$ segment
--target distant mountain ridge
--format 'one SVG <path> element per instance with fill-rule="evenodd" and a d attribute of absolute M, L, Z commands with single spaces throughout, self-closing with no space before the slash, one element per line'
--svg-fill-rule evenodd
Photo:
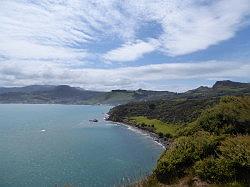
<path fill-rule="evenodd" d="M 250 93 L 250 83 L 247 83 L 235 82 L 228 80 L 224 80 L 226 81 L 218 81 L 211 87 L 201 86 L 197 88 L 180 94 L 180 97 L 189 98 L 206 98 L 222 96 L 227 95 L 236 95 L 234 96 L 243 95 L 249 95 Z"/>
<path fill-rule="evenodd" d="M 19 87 L 0 87 L 0 94 L 11 92 L 20 92 L 29 93 L 37 91 L 48 91 L 53 89 L 57 86 L 51 85 L 29 85 L 31 86 Z"/>
<path fill-rule="evenodd" d="M 111 109 L 109 113 L 109 120 L 119 122 L 124 122 L 128 117 L 141 116 L 147 117 L 151 119 L 157 119 L 165 122 L 176 123 L 185 123 L 190 122 L 195 119 L 200 115 L 203 110 L 214 105 L 219 102 L 222 97 L 227 96 L 250 96 L 250 83 L 242 83 L 234 82 L 226 80 L 227 81 L 218 81 L 211 87 L 201 86 L 195 89 L 182 93 L 176 95 L 167 99 L 163 97 L 159 99 L 149 100 L 142 102 L 139 101 L 127 103 L 126 104 L 117 106 Z"/>
<path fill-rule="evenodd" d="M 229 80 L 226 80 L 222 81 L 218 81 L 214 84 L 212 88 L 217 89 L 217 88 L 228 87 L 235 87 L 233 88 L 240 87 L 244 87 L 248 85 L 249 87 L 250 85 L 250 83 L 246 83 L 234 82 Z"/>
<path fill-rule="evenodd" d="M 124 104 L 130 102 L 142 101 L 159 100 L 187 99 L 204 98 L 209 98 L 222 96 L 227 95 L 250 95 L 250 83 L 243 83 L 226 80 L 227 81 L 217 81 L 211 88 L 203 86 L 183 93 L 178 93 L 166 91 L 156 91 L 139 89 L 137 90 L 114 90 L 107 92 L 87 90 L 77 87 L 73 87 L 66 85 L 34 85 L 22 87 L 0 87 L 0 103 L 42 103 L 75 104 L 109 104 L 113 105 Z"/>

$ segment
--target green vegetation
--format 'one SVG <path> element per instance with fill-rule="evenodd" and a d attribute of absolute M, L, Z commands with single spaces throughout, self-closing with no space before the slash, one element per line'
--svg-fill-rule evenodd
<path fill-rule="evenodd" d="M 113 90 L 109 92 L 105 92 L 86 90 L 76 87 L 72 87 L 65 85 L 54 86 L 44 85 L 34 85 L 23 87 L 0 87 L 0 103 L 49 103 L 72 104 L 106 104 L 117 105 L 132 102 L 141 102 L 139 103 L 130 104 L 127 106 L 131 109 L 136 109 L 127 111 L 122 107 L 121 108 L 125 113 L 126 117 L 130 114 L 130 117 L 135 116 L 145 116 L 170 122 L 190 122 L 190 120 L 194 120 L 200 114 L 202 110 L 209 106 L 211 106 L 221 97 L 227 95 L 236 96 L 245 95 L 249 95 L 250 91 L 250 83 L 243 83 L 228 81 L 219 81 L 211 88 L 202 86 L 198 88 L 182 93 L 178 93 L 166 91 L 160 91 L 144 90 L 140 89 L 136 90 Z M 147 110 L 150 109 L 150 113 L 146 113 Z M 167 109 L 173 108 L 173 110 L 164 110 Z M 118 117 L 121 116 L 119 113 Z"/>
<path fill-rule="evenodd" d="M 162 154 L 152 175 L 140 183 L 144 186 L 159 186 L 166 184 L 179 183 L 183 178 L 188 179 L 186 184 L 193 184 L 195 178 L 214 184 L 233 184 L 230 186 L 250 185 L 250 140 L 249 136 L 250 128 L 250 83 L 240 83 L 229 81 L 218 81 L 212 88 L 202 87 L 179 94 L 171 92 L 164 91 L 134 90 L 136 91 L 120 90 L 114 90 L 110 92 L 95 92 L 67 86 L 59 86 L 42 88 L 36 87 L 20 88 L 0 88 L 0 103 L 52 103 L 75 104 L 117 104 L 128 103 L 126 104 L 117 106 L 111 109 L 109 113 L 109 120 L 117 122 L 124 122 L 158 134 L 159 138 L 166 140 L 171 139 L 171 146 Z"/>
<path fill-rule="evenodd" d="M 194 122 L 190 123 L 176 132 L 177 136 L 184 136 L 191 135 L 200 130 L 208 131 L 208 132 L 219 135 L 220 134 L 229 134 L 233 135 L 242 134 L 249 134 L 250 130 L 250 117 L 249 113 L 250 109 L 250 100 L 248 95 L 244 97 L 225 97 L 221 98 L 220 103 L 211 108 L 209 108 L 202 113 Z"/>
<path fill-rule="evenodd" d="M 250 159 L 250 136 L 240 136 L 238 137 L 228 138 L 224 141 L 221 142 L 221 146 L 218 147 L 219 154 L 215 157 L 209 157 L 203 160 L 196 162 L 193 168 L 194 174 L 198 176 L 202 179 L 207 180 L 214 182 L 226 183 L 234 181 L 241 181 L 245 183 L 249 183 Z"/>
<path fill-rule="evenodd" d="M 115 105 L 127 103 L 133 101 L 141 101 L 154 99 L 165 98 L 165 99 L 175 97 L 177 94 L 173 92 L 163 91 L 159 91 L 141 90 L 143 89 L 135 90 L 113 90 L 109 92 L 103 92 L 87 90 L 75 87 L 71 87 L 66 85 L 53 86 L 39 85 L 31 86 L 17 88 L 13 87 L 14 88 L 8 88 L 0 87 L 0 103 L 49 103 L 72 104 L 108 104 Z"/>
<path fill-rule="evenodd" d="M 157 133 L 162 136 L 169 135 L 168 138 L 171 138 L 171 146 L 162 154 L 152 175 L 148 177 L 143 181 L 138 182 L 138 186 L 160 186 L 166 184 L 176 184 L 185 179 L 187 184 L 193 184 L 196 177 L 203 182 L 210 184 L 227 184 L 230 186 L 250 186 L 250 138 L 249 134 L 250 122 L 250 96 L 243 96 L 239 97 L 231 96 L 222 97 L 218 102 L 215 97 L 210 103 L 208 100 L 200 100 L 194 102 L 190 100 L 172 101 L 170 103 L 166 101 L 145 102 L 136 104 L 129 104 L 118 107 L 110 112 L 119 115 L 117 119 L 137 126 Z M 165 114 L 169 114 L 170 109 L 174 117 L 176 110 L 183 116 L 177 115 L 175 123 L 171 123 L 172 115 L 164 116 Z M 179 110 L 179 106 L 189 106 L 189 109 Z M 192 118 L 186 116 L 195 113 Z M 167 103 L 166 105 L 161 105 L 160 102 Z M 201 106 L 196 105 L 201 103 Z"/>
<path fill-rule="evenodd" d="M 110 120 L 120 122 L 129 117 L 144 116 L 150 119 L 156 119 L 160 120 L 164 122 L 173 123 L 187 123 L 192 121 L 196 119 L 201 113 L 205 109 L 210 106 L 212 106 L 218 102 L 218 98 L 204 99 L 189 99 L 185 99 L 163 100 L 158 100 L 142 102 L 137 102 L 129 103 L 115 107 L 109 112 L 110 116 Z"/>
<path fill-rule="evenodd" d="M 245 134 L 250 132 L 250 128 L 249 124 L 250 120 L 250 102 L 249 97 L 244 97 L 240 98 L 234 97 L 224 97 L 223 99 L 222 97 L 220 104 L 212 108 L 205 111 L 199 118 L 197 122 L 200 127 L 205 130 L 213 133 L 220 134 L 224 133 L 235 134 L 241 133 Z"/>
<path fill-rule="evenodd" d="M 136 116 L 138 117 L 133 117 L 129 118 L 128 122 L 131 124 L 135 124 L 137 126 L 141 128 L 145 127 L 152 128 L 152 131 L 158 134 L 169 138 L 174 136 L 178 128 L 179 130 L 179 126 L 177 125 L 164 122 L 161 121 L 156 119 L 149 119 L 146 117 L 140 116 Z"/>
<path fill-rule="evenodd" d="M 180 129 L 176 134 L 173 144 L 161 157 L 153 174 L 155 176 L 156 180 L 162 183 L 170 183 L 188 175 L 198 177 L 201 179 L 210 183 L 224 183 L 238 182 L 244 184 L 250 184 L 250 141 L 249 132 L 250 120 L 249 116 L 250 112 L 250 97 L 225 97 L 215 106 L 204 111 L 201 115 L 195 122 L 189 124 L 184 128 Z"/>
<path fill-rule="evenodd" d="M 105 94 L 98 96 L 100 97 L 95 97 L 88 101 L 91 104 L 99 103 L 106 104 L 119 104 L 126 103 L 132 100 L 133 100 L 134 96 L 134 92 L 130 91 L 110 91 L 112 92 L 103 93 Z"/>

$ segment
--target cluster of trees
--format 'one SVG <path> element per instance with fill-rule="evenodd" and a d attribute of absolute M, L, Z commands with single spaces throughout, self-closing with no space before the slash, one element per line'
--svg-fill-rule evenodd
<path fill-rule="evenodd" d="M 249 135 L 250 129 L 250 83 L 239 83 L 228 81 L 218 81 L 212 88 L 202 87 L 165 99 L 163 98 L 137 102 L 132 102 L 112 108 L 109 114 L 109 119 L 113 121 L 120 122 L 130 123 L 144 129 L 152 131 L 162 137 L 171 139 L 171 145 L 162 155 L 158 161 L 157 166 L 152 175 L 142 182 L 143 186 L 157 186 L 158 183 L 174 183 L 186 177 L 197 178 L 210 183 L 223 183 L 221 184 L 236 182 L 250 186 L 250 139 Z"/>
<path fill-rule="evenodd" d="M 163 183 L 171 183 L 185 176 L 195 176 L 205 181 L 212 183 L 227 183 L 236 182 L 247 185 L 250 185 L 250 138 L 249 134 L 250 120 L 250 96 L 246 97 L 228 97 L 222 98 L 219 104 L 207 109 L 193 122 L 180 129 L 176 134 L 174 141 L 170 148 L 164 152 L 159 160 L 156 168 L 153 174 L 153 178 Z"/>
<path fill-rule="evenodd" d="M 141 102 L 133 102 L 122 105 L 117 106 L 111 109 L 109 113 L 109 119 L 113 121 L 119 122 L 123 122 L 126 118 L 130 117 L 139 116 L 143 116 L 147 117 L 151 119 L 156 119 L 160 120 L 164 122 L 175 123 L 185 123 L 190 122 L 197 118 L 201 113 L 205 109 L 217 103 L 219 99 L 217 98 L 211 98 L 207 99 L 185 99 L 163 100 L 156 100 Z"/>

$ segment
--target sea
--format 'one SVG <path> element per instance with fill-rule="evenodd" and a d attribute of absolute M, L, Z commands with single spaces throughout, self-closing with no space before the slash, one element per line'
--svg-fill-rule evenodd
<path fill-rule="evenodd" d="M 141 179 L 150 174 L 156 165 L 157 160 L 164 149 L 161 145 L 157 144 L 151 137 L 124 125 L 112 123 L 104 120 L 106 113 L 110 110 L 111 106 L 77 105 L 30 104 L 0 104 L 0 187 L 33 187 L 78 186 L 97 187 L 122 186 L 133 183 Z M 88 120 L 98 119 L 97 123 Z"/>

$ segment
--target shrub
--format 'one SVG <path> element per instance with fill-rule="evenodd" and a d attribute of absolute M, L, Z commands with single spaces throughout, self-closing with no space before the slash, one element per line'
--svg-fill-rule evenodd
<path fill-rule="evenodd" d="M 214 157 L 210 157 L 200 161 L 196 162 L 194 166 L 194 174 L 198 176 L 202 179 L 208 181 L 219 183 L 228 183 L 236 180 L 237 181 L 249 184 L 250 174 L 250 140 L 249 136 L 240 137 L 228 138 L 222 142 L 219 148 L 218 146 L 220 155 L 216 158 Z"/>
<path fill-rule="evenodd" d="M 172 138 L 173 137 L 172 134 L 168 133 L 165 133 L 164 137 L 165 136 L 167 138 Z"/>
<path fill-rule="evenodd" d="M 203 160 L 197 161 L 194 166 L 194 174 L 198 176 L 203 180 L 210 181 L 210 182 L 225 183 L 229 181 L 234 180 L 235 172 L 236 171 L 232 170 L 231 162 L 225 159 L 218 159 L 211 157 L 210 157 Z"/>
<path fill-rule="evenodd" d="M 178 137 L 185 136 L 189 136 L 194 134 L 200 130 L 202 130 L 196 122 L 193 122 L 189 124 L 182 127 L 178 129 L 175 136 Z"/>
<path fill-rule="evenodd" d="M 230 160 L 236 165 L 238 165 L 244 167 L 250 167 L 250 137 L 248 136 L 240 136 L 238 137 L 228 138 L 224 141 L 223 141 L 221 146 L 218 148 L 220 148 L 221 156 L 225 158 L 226 159 Z"/>
<path fill-rule="evenodd" d="M 225 97 L 223 98 L 222 98 L 219 104 L 214 107 L 211 108 L 204 111 L 198 119 L 197 121 L 198 125 L 206 131 L 212 132 L 218 134 L 226 133 L 227 134 L 239 134 L 237 133 L 245 134 L 250 132 L 250 97 Z"/>
<path fill-rule="evenodd" d="M 213 155 L 216 148 L 218 146 L 219 138 L 215 136 L 209 135 L 208 133 L 200 132 L 201 133 L 194 135 L 196 136 L 182 137 L 176 139 L 172 146 L 162 156 L 159 160 L 156 168 L 154 173 L 159 181 L 164 182 L 169 182 L 184 175 L 186 170 L 191 166 L 197 161 L 208 155 Z"/>
<path fill-rule="evenodd" d="M 222 142 L 222 144 L 219 148 L 221 153 L 221 157 L 231 162 L 232 166 L 232 170 L 236 171 L 235 172 L 235 178 L 239 181 L 241 181 L 250 184 L 250 137 L 248 136 L 237 136 L 239 137 L 229 138 Z"/>
<path fill-rule="evenodd" d="M 163 138 L 163 136 L 164 136 L 162 132 L 159 132 L 158 134 L 159 138 Z"/>

